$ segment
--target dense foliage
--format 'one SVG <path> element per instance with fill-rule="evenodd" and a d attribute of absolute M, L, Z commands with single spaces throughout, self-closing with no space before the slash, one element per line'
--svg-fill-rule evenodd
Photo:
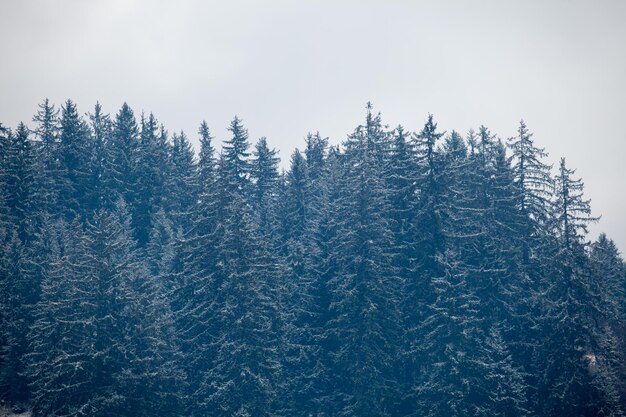
<path fill-rule="evenodd" d="M 58 110 L 46 100 L 41 104 L 30 128 L 24 124 L 0 130 L 0 399 L 6 403 L 31 408 L 34 416 L 268 416 L 620 416 L 626 413 L 626 268 L 614 243 L 604 235 L 592 244 L 586 240 L 587 225 L 595 220 L 583 195 L 583 183 L 562 159 L 554 171 L 522 121 L 516 136 L 503 143 L 484 126 L 465 135 L 442 132 L 430 115 L 419 132 L 387 128 L 368 103 L 365 120 L 336 148 L 318 133 L 307 135 L 304 150 L 293 152 L 287 172 L 280 172 L 278 154 L 263 137 L 252 147 L 242 121 L 235 117 L 218 154 L 207 123 L 201 123 L 197 157 L 185 132 L 169 134 L 152 114 L 138 118 L 126 103 L 113 118 L 98 105 L 84 118 L 70 99 Z"/>

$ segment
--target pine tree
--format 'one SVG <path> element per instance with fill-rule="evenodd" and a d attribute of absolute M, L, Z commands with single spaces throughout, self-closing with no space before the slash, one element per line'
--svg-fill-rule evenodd
<path fill-rule="evenodd" d="M 398 301 L 399 280 L 392 267 L 390 250 L 391 244 L 390 226 L 384 215 L 387 211 L 387 193 L 384 187 L 381 162 L 386 158 L 388 135 L 384 130 L 380 121 L 380 115 L 373 116 L 369 104 L 366 124 L 357 128 L 345 144 L 344 175 L 343 180 L 339 185 L 344 191 L 338 202 L 339 229 L 334 254 L 338 262 L 337 273 L 331 280 L 332 301 L 331 308 L 333 316 L 327 330 L 336 334 L 338 349 L 334 353 L 334 403 L 339 415 L 388 415 L 398 395 L 398 386 L 395 377 L 399 331 L 397 305 Z"/>
<path fill-rule="evenodd" d="M 41 184 L 39 192 L 41 196 L 40 200 L 43 206 L 42 208 L 50 213 L 56 210 L 55 206 L 59 195 L 60 170 L 59 161 L 59 142 L 60 124 L 58 114 L 59 113 L 46 97 L 43 103 L 39 105 L 39 109 L 33 120 L 37 125 L 35 133 L 38 140 L 37 153 L 37 162 L 42 178 Z"/>
<path fill-rule="evenodd" d="M 556 179 L 556 196 L 554 212 L 554 218 L 563 250 L 570 251 L 580 250 L 584 245 L 584 238 L 588 231 L 587 226 L 589 222 L 600 220 L 591 216 L 590 200 L 583 200 L 583 183 L 581 179 L 573 179 L 572 176 L 576 171 L 566 168 L 565 159 L 561 158 L 559 169 L 559 173 Z"/>
<path fill-rule="evenodd" d="M 146 274 L 133 247 L 130 231 L 130 220 L 123 203 L 118 205 L 115 212 L 99 212 L 85 230 L 75 221 L 69 228 L 59 227 L 50 234 L 60 236 L 52 240 L 49 264 L 43 285 L 43 293 L 37 309 L 37 319 L 31 331 L 33 351 L 30 355 L 29 374 L 33 383 L 33 415 L 110 415 L 132 409 L 140 415 L 180 415 L 180 391 L 184 377 L 176 368 L 176 347 L 171 335 L 173 330 L 169 313 L 160 285 Z"/>
<path fill-rule="evenodd" d="M 268 147 L 266 138 L 261 137 L 255 146 L 254 157 L 251 162 L 251 178 L 254 184 L 253 188 L 254 192 L 253 204 L 258 218 L 260 232 L 264 234 L 267 238 L 272 239 L 271 234 L 277 229 L 277 221 L 274 210 L 277 205 L 278 179 L 279 181 L 278 166 L 280 161 L 275 150 Z"/>
<path fill-rule="evenodd" d="M 142 114 L 141 129 L 137 151 L 137 176 L 136 199 L 133 221 L 133 227 L 137 241 L 142 248 L 148 241 L 151 231 L 153 217 L 165 204 L 165 187 L 169 172 L 169 155 L 170 147 L 166 142 L 164 136 L 159 134 L 159 128 L 158 123 L 154 115 L 150 114 L 147 119 Z"/>
<path fill-rule="evenodd" d="M 198 165 L 199 181 L 199 185 L 203 193 L 207 192 L 211 187 L 215 178 L 215 150 L 212 144 L 214 138 L 212 137 L 207 123 L 203 121 L 200 126 L 198 133 L 200 136 L 199 143 L 200 141 L 200 148 Z"/>
<path fill-rule="evenodd" d="M 284 235 L 283 240 L 288 246 L 290 240 L 301 241 L 306 232 L 310 215 L 309 210 L 310 201 L 309 190 L 309 182 L 307 164 L 300 151 L 296 149 L 292 155 L 291 160 L 290 168 L 285 177 L 285 189 L 284 198 L 285 210 L 283 222 Z"/>
<path fill-rule="evenodd" d="M 34 151 L 29 136 L 29 130 L 24 124 L 20 123 L 15 134 L 8 132 L 5 148 L 4 182 L 3 198 L 7 208 L 7 220 L 12 226 L 7 230 L 16 230 L 20 241 L 27 243 L 33 234 L 36 221 L 37 201 L 37 181 Z"/>
<path fill-rule="evenodd" d="M 441 157 L 437 147 L 437 142 L 446 132 L 437 132 L 437 124 L 433 121 L 433 116 L 429 115 L 428 119 L 423 129 L 414 136 L 417 149 L 417 157 L 419 161 L 419 182 L 420 194 L 418 226 L 421 234 L 420 246 L 424 252 L 423 256 L 432 259 L 444 250 L 445 244 L 442 215 L 443 195 L 441 176 Z"/>
<path fill-rule="evenodd" d="M 439 262 L 445 273 L 440 277 L 434 277 L 430 283 L 437 298 L 429 308 L 422 326 L 425 331 L 421 349 L 425 352 L 423 367 L 416 389 L 416 404 L 413 414 L 423 416 L 438 416 L 442 415 L 459 416 L 471 415 L 484 416 L 517 416 L 526 415 L 525 386 L 520 370 L 513 365 L 506 346 L 497 329 L 489 327 L 487 317 L 481 311 L 482 296 L 476 291 L 472 278 L 456 253 L 449 250 L 440 256 Z"/>
<path fill-rule="evenodd" d="M 28 380 L 24 377 L 25 365 L 25 356 L 28 351 L 27 333 L 32 321 L 31 307 L 37 293 L 37 288 L 29 279 L 27 272 L 27 258 L 26 247 L 19 238 L 17 232 L 13 232 L 11 239 L 2 244 L 4 248 L 0 260 L 0 382 L 0 399 L 10 404 L 27 404 L 29 396 Z"/>
<path fill-rule="evenodd" d="M 89 140 L 88 127 L 79 115 L 76 106 L 71 100 L 67 100 L 61 110 L 59 153 L 59 164 L 61 173 L 59 179 L 59 199 L 60 209 L 69 221 L 76 216 L 84 217 L 88 196 L 93 192 L 89 189 L 90 181 L 89 163 L 92 144 Z"/>
<path fill-rule="evenodd" d="M 24 355 L 28 352 L 27 332 L 32 322 L 32 306 L 37 298 L 39 287 L 38 282 L 30 279 L 28 272 L 29 246 L 35 239 L 39 221 L 37 194 L 38 188 L 35 154 L 27 127 L 20 122 L 15 134 L 8 130 L 0 132 L 1 159 L 0 180 L 0 353 L 0 398 L 10 404 L 25 404 L 30 397 L 26 379 L 23 374 L 25 367 Z"/>
<path fill-rule="evenodd" d="M 128 104 L 124 103 L 115 118 L 111 139 L 107 144 L 106 156 L 107 156 L 103 174 L 105 184 L 108 190 L 105 207 L 110 209 L 114 208 L 119 198 L 123 198 L 132 212 L 135 202 L 135 192 L 137 185 L 137 174 L 136 161 L 138 142 L 138 129 L 134 114 Z"/>
<path fill-rule="evenodd" d="M 248 134 L 241 121 L 236 115 L 228 129 L 232 134 L 232 138 L 224 141 L 222 148 L 225 164 L 230 176 L 233 180 L 233 184 L 241 195 L 247 195 L 249 192 L 250 176 L 250 163 L 248 159 L 250 155 L 248 151 L 249 147 Z"/>
<path fill-rule="evenodd" d="M 341 176 L 341 165 L 338 157 L 339 151 L 333 148 L 326 157 L 326 142 L 317 135 L 308 137 L 308 142 L 315 140 L 317 144 L 307 146 L 307 165 L 303 168 L 301 159 L 294 153 L 290 170 L 286 177 L 290 178 L 283 186 L 281 201 L 287 203 L 291 197 L 303 199 L 299 202 L 281 205 L 281 218 L 285 219 L 285 230 L 289 230 L 290 219 L 298 218 L 296 207 L 306 207 L 305 233 L 297 233 L 285 242 L 285 268 L 283 313 L 285 324 L 283 384 L 281 394 L 283 398 L 281 412 L 285 415 L 330 415 L 336 411 L 334 400 L 333 365 L 332 352 L 337 349 L 336 338 L 330 323 L 331 316 L 330 305 L 331 301 L 329 281 L 337 274 L 334 245 L 337 241 L 338 216 L 334 204 L 339 190 L 335 180 Z M 306 176 L 311 181 L 308 185 L 300 180 Z"/>
<path fill-rule="evenodd" d="M 61 224 L 53 224 L 49 223 L 42 237 L 41 247 L 46 249 L 46 254 L 41 298 L 37 306 L 36 320 L 29 334 L 32 350 L 28 357 L 28 374 L 32 383 L 33 398 L 32 399 L 33 415 L 55 416 L 103 413 L 104 404 L 95 404 L 105 402 L 104 398 L 109 397 L 111 401 L 115 401 L 112 395 L 97 389 L 90 375 L 97 365 L 89 353 L 93 342 L 90 337 L 96 332 L 94 324 L 89 318 L 93 315 L 93 303 L 90 296 L 94 283 L 89 280 L 86 249 L 81 243 L 80 226 L 76 223 L 70 228 Z M 106 384 L 106 380 L 99 383 Z"/>
<path fill-rule="evenodd" d="M 318 131 L 314 134 L 308 134 L 306 138 L 306 147 L 304 152 L 307 163 L 308 171 L 312 182 L 320 181 L 322 176 L 324 173 L 325 161 L 328 145 L 328 138 L 323 138 Z"/>
<path fill-rule="evenodd" d="M 597 335 L 598 309 L 600 301 L 594 289 L 593 278 L 585 252 L 587 244 L 584 239 L 588 223 L 597 219 L 591 216 L 590 202 L 583 199 L 583 184 L 581 180 L 572 178 L 574 171 L 566 167 L 565 160 L 561 159 L 559 173 L 556 180 L 556 197 L 552 216 L 557 230 L 558 245 L 552 255 L 552 261 L 544 279 L 545 306 L 539 321 L 544 338 L 542 349 L 536 353 L 536 369 L 543 369 L 539 377 L 538 404 L 545 415 L 559 414 L 586 415 L 620 415 L 616 397 L 588 367 L 589 358 L 594 358 L 601 349 Z"/>
<path fill-rule="evenodd" d="M 85 211 L 89 217 L 103 207 L 107 197 L 105 184 L 103 178 L 107 156 L 106 154 L 107 144 L 110 140 L 112 132 L 112 123 L 108 114 L 104 114 L 100 104 L 96 103 L 93 114 L 89 114 L 91 140 L 91 151 L 89 156 L 88 169 L 89 174 L 86 195 Z"/>
<path fill-rule="evenodd" d="M 276 376 L 279 371 L 278 353 L 277 349 L 279 322 L 276 299 L 276 286 L 277 276 L 261 262 L 258 236 L 253 227 L 249 211 L 238 186 L 241 178 L 226 159 L 222 165 L 222 192 L 226 194 L 219 224 L 222 229 L 216 250 L 216 265 L 211 280 L 216 291 L 215 298 L 211 307 L 215 315 L 215 332 L 216 354 L 213 367 L 203 376 L 200 388 L 196 393 L 197 415 L 206 415 L 207 411 L 217 415 L 268 415 L 274 407 Z"/>
<path fill-rule="evenodd" d="M 399 132 L 390 168 L 393 181 L 393 209 L 392 213 L 395 223 L 398 268 L 403 278 L 403 295 L 402 306 L 403 324 L 405 328 L 403 351 L 403 383 L 405 387 L 402 409 L 406 407 L 410 410 L 414 399 L 414 387 L 420 377 L 422 358 L 419 346 L 422 342 L 424 335 L 421 326 L 425 313 L 425 306 L 432 302 L 432 293 L 429 289 L 430 278 L 441 275 L 441 268 L 437 261 L 438 255 L 445 247 L 445 228 L 444 224 L 446 191 L 442 173 L 442 157 L 437 147 L 437 141 L 444 135 L 438 129 L 431 114 L 420 133 L 414 134 L 411 141 L 404 138 L 404 132 Z"/>
<path fill-rule="evenodd" d="M 542 162 L 543 158 L 547 157 L 547 153 L 541 148 L 536 147 L 532 138 L 533 134 L 528 131 L 526 124 L 522 120 L 518 129 L 518 136 L 509 140 L 508 146 L 514 159 L 513 169 L 515 177 L 515 183 L 517 190 L 517 207 L 522 217 L 521 231 L 523 235 L 521 243 L 523 264 L 527 264 L 531 255 L 531 249 L 537 249 L 537 240 L 541 235 L 541 231 L 548 219 L 552 182 L 550 174 L 551 166 Z"/>
<path fill-rule="evenodd" d="M 614 242 L 603 233 L 591 246 L 590 259 L 592 271 L 594 293 L 600 298 L 599 307 L 598 333 L 596 333 L 601 349 L 588 356 L 587 362 L 590 368 L 596 375 L 603 390 L 620 403 L 622 412 L 626 411 L 626 365 L 626 351 L 624 344 L 619 335 L 623 332 L 624 320 L 626 313 L 625 293 L 626 273 L 626 266 Z"/>
<path fill-rule="evenodd" d="M 182 131 L 179 135 L 175 134 L 173 136 L 170 158 L 171 162 L 171 170 L 168 182 L 168 209 L 173 217 L 175 225 L 175 227 L 180 227 L 184 234 L 191 228 L 191 213 L 196 206 L 198 189 L 196 166 L 194 160 L 194 153 L 190 143 L 183 131 Z"/>

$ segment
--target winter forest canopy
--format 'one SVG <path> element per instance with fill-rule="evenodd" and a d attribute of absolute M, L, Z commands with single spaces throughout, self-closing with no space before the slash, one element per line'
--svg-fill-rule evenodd
<path fill-rule="evenodd" d="M 111 118 L 98 105 L 84 117 L 70 99 L 58 109 L 45 99 L 30 123 L 0 130 L 0 399 L 7 404 L 31 409 L 34 416 L 537 416 L 620 416 L 626 413 L 626 268 L 614 243 L 603 234 L 593 243 L 587 242 L 587 225 L 594 220 L 580 180 L 562 158 L 555 167 L 522 121 L 515 137 L 502 141 L 485 127 L 465 133 L 444 132 L 430 115 L 419 132 L 388 128 L 368 103 L 364 121 L 337 147 L 318 133 L 308 135 L 301 151 L 292 153 L 287 172 L 280 172 L 278 154 L 263 137 L 253 145 L 241 120 L 234 117 L 218 154 L 207 123 L 200 124 L 197 156 L 184 132 L 169 134 L 152 114 L 136 116 L 126 104 Z"/>

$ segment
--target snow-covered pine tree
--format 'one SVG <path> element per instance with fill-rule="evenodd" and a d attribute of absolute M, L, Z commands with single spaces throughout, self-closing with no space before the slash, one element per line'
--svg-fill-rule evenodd
<path fill-rule="evenodd" d="M 159 210 L 163 209 L 166 195 L 166 183 L 171 165 L 169 159 L 170 146 L 166 141 L 166 137 L 160 135 L 158 121 L 152 113 L 146 118 L 143 114 L 140 121 L 141 129 L 137 151 L 137 178 L 135 210 L 133 220 L 133 228 L 140 247 L 147 245 L 153 224 L 153 218 Z"/>
<path fill-rule="evenodd" d="M 39 220 L 37 193 L 38 188 L 35 155 L 27 127 L 20 122 L 15 133 L 8 131 L 2 133 L 1 140 L 0 197 L 0 283 L 0 368 L 0 398 L 10 403 L 27 403 L 29 395 L 27 380 L 23 374 L 25 367 L 24 357 L 28 350 L 28 341 L 26 336 L 32 323 L 32 304 L 36 302 L 39 291 L 39 282 L 31 280 L 27 270 L 29 244 L 35 239 Z"/>
<path fill-rule="evenodd" d="M 388 192 L 383 181 L 386 156 L 388 151 L 389 135 L 383 128 L 379 114 L 373 115 L 368 103 L 366 124 L 356 128 L 346 141 L 343 159 L 343 178 L 338 185 L 342 191 L 338 201 L 338 228 L 333 255 L 337 263 L 336 275 L 331 278 L 331 307 L 333 317 L 327 327 L 327 332 L 333 333 L 339 346 L 333 354 L 333 402 L 337 415 L 389 415 L 399 395 L 399 387 L 396 377 L 400 331 L 398 309 L 400 280 L 393 268 L 391 246 L 392 238 L 390 225 L 384 214 L 388 212 Z"/>
<path fill-rule="evenodd" d="M 197 168 L 194 159 L 194 151 L 186 135 L 181 130 L 180 134 L 174 134 L 172 138 L 172 145 L 170 151 L 170 171 L 167 180 L 167 210 L 170 214 L 175 228 L 179 229 L 183 235 L 187 235 L 191 229 L 193 224 L 192 215 L 198 200 L 198 181 Z"/>
<path fill-rule="evenodd" d="M 223 156 L 226 164 L 225 167 L 229 170 L 229 174 L 233 179 L 237 187 L 238 193 L 246 197 L 246 203 L 250 192 L 249 188 L 250 184 L 250 163 L 249 158 L 250 154 L 248 150 L 250 145 L 248 141 L 248 131 L 243 125 L 241 119 L 235 116 L 228 129 L 231 133 L 232 137 L 224 141 L 222 148 Z"/>
<path fill-rule="evenodd" d="M 28 356 L 28 373 L 32 386 L 32 411 L 34 416 L 65 416 L 103 413 L 107 397 L 111 402 L 118 400 L 111 392 L 96 385 L 106 386 L 111 380 L 94 381 L 92 374 L 96 374 L 98 364 L 93 355 L 100 346 L 94 345 L 97 324 L 94 319 L 97 306 L 92 297 L 97 287 L 89 270 L 87 250 L 81 228 L 77 221 L 68 226 L 61 220 L 57 222 L 48 222 L 41 236 L 39 247 L 45 250 L 45 256 L 38 260 L 43 267 L 42 293 L 36 309 L 35 322 L 30 331 L 31 351 Z"/>
<path fill-rule="evenodd" d="M 548 220 L 550 205 L 550 198 L 552 194 L 552 179 L 550 174 L 551 166 L 541 161 L 548 155 L 543 148 L 536 147 L 532 138 L 533 134 L 529 132 L 527 127 L 522 119 L 518 129 L 518 136 L 509 139 L 507 146 L 512 151 L 513 163 L 512 167 L 514 174 L 516 190 L 516 205 L 521 214 L 522 225 L 520 225 L 522 234 L 521 246 L 523 263 L 528 264 L 533 250 L 538 250 L 540 245 L 538 241 L 546 230 L 545 227 Z"/>
<path fill-rule="evenodd" d="M 32 323 L 32 314 L 31 307 L 38 294 L 38 288 L 35 282 L 30 282 L 27 270 L 27 257 L 26 248 L 18 236 L 17 230 L 8 229 L 11 234 L 11 239 L 2 242 L 3 249 L 0 253 L 0 399 L 9 404 L 27 404 L 30 396 L 28 381 L 24 374 L 26 367 L 25 356 L 28 352 L 28 330 Z"/>
<path fill-rule="evenodd" d="M 208 125 L 206 121 L 203 121 L 198 129 L 200 147 L 198 163 L 199 186 L 203 193 L 204 193 L 211 188 L 215 179 L 215 150 L 212 143 L 213 139 Z"/>
<path fill-rule="evenodd" d="M 104 168 L 106 161 L 106 152 L 107 142 L 110 140 L 112 132 L 112 123 L 109 115 L 104 113 L 100 104 L 96 103 L 93 114 L 88 114 L 89 120 L 91 151 L 89 156 L 88 181 L 88 186 L 86 192 L 85 212 L 88 218 L 103 207 L 106 197 L 107 190 L 103 181 Z"/>
<path fill-rule="evenodd" d="M 588 362 L 590 366 L 596 366 L 595 372 L 601 374 L 601 384 L 605 386 L 605 390 L 618 392 L 620 397 L 621 411 L 626 410 L 626 347 L 624 336 L 626 308 L 625 288 L 626 284 L 626 266 L 614 242 L 603 233 L 591 246 L 591 250 L 589 254 L 594 282 L 594 290 L 600 297 L 600 319 L 598 323 L 599 331 L 597 335 L 601 349 L 595 355 L 595 363 Z"/>
<path fill-rule="evenodd" d="M 265 137 L 261 137 L 257 142 L 251 163 L 250 170 L 251 178 L 253 182 L 253 197 L 252 202 L 260 231 L 264 239 L 268 240 L 268 244 L 277 245 L 272 241 L 277 238 L 276 234 L 278 226 L 278 220 L 276 217 L 276 212 L 278 193 L 278 184 L 279 178 L 278 167 L 280 160 L 277 151 L 269 148 Z"/>
<path fill-rule="evenodd" d="M 415 405 L 415 386 L 420 378 L 423 362 L 421 345 L 425 336 L 422 329 L 422 322 L 425 317 L 427 305 L 433 302 L 432 292 L 429 287 L 431 278 L 441 275 L 437 254 L 444 250 L 445 240 L 444 217 L 446 213 L 444 205 L 448 194 L 442 170 L 442 157 L 437 145 L 438 140 L 445 134 L 438 131 L 432 115 L 429 115 L 424 127 L 410 138 L 405 138 L 403 131 L 398 132 L 390 165 L 392 184 L 392 216 L 398 254 L 395 259 L 403 280 L 402 297 L 402 317 L 404 329 L 402 352 L 402 360 L 403 368 L 402 381 L 404 389 L 399 412 L 409 412 Z"/>
<path fill-rule="evenodd" d="M 47 98 L 39 105 L 39 109 L 33 119 L 37 124 L 34 131 L 37 139 L 37 161 L 38 169 L 41 174 L 41 184 L 39 192 L 42 210 L 51 214 L 56 211 L 56 206 L 59 193 L 60 174 L 59 157 L 59 133 L 60 129 L 59 112 Z"/>
<path fill-rule="evenodd" d="M 89 189 L 90 181 L 89 166 L 92 142 L 90 140 L 88 126 L 80 116 L 76 106 L 69 98 L 61 108 L 60 132 L 58 150 L 60 175 L 57 179 L 59 183 L 59 199 L 57 208 L 69 222 L 77 215 L 85 219 L 88 196 L 93 192 Z"/>
<path fill-rule="evenodd" d="M 300 151 L 297 148 L 291 156 L 290 168 L 285 177 L 285 192 L 283 197 L 285 206 L 283 225 L 284 232 L 283 237 L 284 242 L 288 246 L 290 241 L 294 241 L 301 242 L 304 237 L 308 225 L 310 200 L 309 195 L 309 183 L 307 163 Z"/>
<path fill-rule="evenodd" d="M 202 377 L 200 386 L 194 395 L 195 408 L 194 415 L 238 415 L 242 416 L 267 415 L 274 409 L 277 375 L 279 371 L 278 348 L 279 318 L 276 289 L 278 277 L 264 264 L 258 235 L 253 223 L 250 208 L 244 200 L 241 171 L 242 154 L 232 148 L 228 160 L 225 155 L 220 166 L 219 178 L 220 206 L 218 222 L 219 226 L 219 240 L 216 245 L 216 263 L 211 278 L 211 286 L 215 291 L 200 293 L 205 297 L 213 297 L 211 303 L 214 352 L 213 365 Z M 240 151 L 247 149 L 247 144 L 237 142 Z"/>
<path fill-rule="evenodd" d="M 543 277 L 544 309 L 539 319 L 539 325 L 543 336 L 542 347 L 535 355 L 536 369 L 543 370 L 538 377 L 538 397 L 537 402 L 540 412 L 546 415 L 621 415 L 618 405 L 619 398 L 609 389 L 601 375 L 594 374 L 589 363 L 596 359 L 601 350 L 598 323 L 601 319 L 599 311 L 602 300 L 595 290 L 592 273 L 586 253 L 586 236 L 588 223 L 598 219 L 591 216 L 590 202 L 583 197 L 583 182 L 573 178 L 575 171 L 568 168 L 562 157 L 556 181 L 556 192 L 553 208 L 552 218 L 558 243 Z"/>
<path fill-rule="evenodd" d="M 308 133 L 305 140 L 306 142 L 306 147 L 304 151 L 305 157 L 307 164 L 309 176 L 313 182 L 319 181 L 324 173 L 325 161 L 328 145 L 328 138 L 323 138 L 318 131 L 314 134 Z"/>
<path fill-rule="evenodd" d="M 139 415 L 181 415 L 181 392 L 185 378 L 176 365 L 177 349 L 173 339 L 173 328 L 168 306 L 159 282 L 149 276 L 138 258 L 131 235 L 130 217 L 121 201 L 114 211 L 100 211 L 84 231 L 77 219 L 68 227 L 53 224 L 48 231 L 49 251 L 48 265 L 42 286 L 42 295 L 37 307 L 36 320 L 30 334 L 32 351 L 29 355 L 29 370 L 33 392 L 33 414 L 50 416 L 123 414 L 130 410 Z"/>
<path fill-rule="evenodd" d="M 425 416 L 521 416 L 526 415 L 525 385 L 520 370 L 513 365 L 505 343 L 496 328 L 490 328 L 488 317 L 481 312 L 482 299 L 465 265 L 451 249 L 440 255 L 438 262 L 445 273 L 440 277 L 434 277 L 431 282 L 436 299 L 426 312 L 422 326 L 424 333 L 421 348 L 424 352 L 421 373 L 415 388 L 416 402 L 408 415 Z"/>
<path fill-rule="evenodd" d="M 103 180 L 108 191 L 105 207 L 111 209 L 115 207 L 119 198 L 123 198 L 131 211 L 135 202 L 135 195 L 137 184 L 137 154 L 139 130 L 132 109 L 125 102 L 116 115 L 113 125 L 113 131 L 110 139 L 107 143 L 105 164 L 103 172 Z"/>
<path fill-rule="evenodd" d="M 331 415 L 336 412 L 337 406 L 334 402 L 333 362 L 332 354 L 337 348 L 336 338 L 330 325 L 330 305 L 331 301 L 329 281 L 337 273 L 334 249 L 337 238 L 337 214 L 335 202 L 340 191 L 336 179 L 342 176 L 339 152 L 336 148 L 327 151 L 326 141 L 317 134 L 307 136 L 306 167 L 301 166 L 302 160 L 295 154 L 282 191 L 281 208 L 287 237 L 289 224 L 298 217 L 296 207 L 305 207 L 304 232 L 293 236 L 285 247 L 286 259 L 284 301 L 283 307 L 286 327 L 284 343 L 284 374 L 283 390 L 286 394 L 280 411 L 285 415 Z M 297 203 L 287 203 L 288 197 L 304 200 Z M 307 174 L 308 184 L 300 180 Z"/>
<path fill-rule="evenodd" d="M 29 137 L 29 130 L 24 124 L 20 122 L 15 133 L 8 132 L 4 146 L 3 183 L 3 199 L 6 206 L 5 220 L 10 224 L 7 230 L 10 239 L 12 231 L 16 231 L 19 239 L 24 243 L 29 242 L 36 226 L 38 206 L 38 180 L 34 149 Z"/>

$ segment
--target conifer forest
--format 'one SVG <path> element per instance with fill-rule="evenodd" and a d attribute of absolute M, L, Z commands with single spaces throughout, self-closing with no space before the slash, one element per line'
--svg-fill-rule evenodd
<path fill-rule="evenodd" d="M 318 133 L 311 133 L 283 164 L 269 140 L 250 138 L 241 118 L 231 120 L 227 137 L 215 138 L 204 121 L 191 138 L 184 132 L 170 132 L 151 114 L 137 114 L 126 103 L 112 116 L 98 104 L 86 114 L 69 99 L 58 107 L 45 99 L 29 122 L 0 129 L 0 403 L 41 416 L 432 416 L 623 416 L 626 412 L 626 267 L 614 242 L 605 235 L 587 237 L 588 225 L 597 220 L 573 166 L 547 154 L 522 120 L 514 138 L 499 138 L 484 125 L 465 133 L 438 126 L 433 116 L 419 115 L 416 132 L 386 125 L 369 103 L 358 126 L 337 146 Z"/>

